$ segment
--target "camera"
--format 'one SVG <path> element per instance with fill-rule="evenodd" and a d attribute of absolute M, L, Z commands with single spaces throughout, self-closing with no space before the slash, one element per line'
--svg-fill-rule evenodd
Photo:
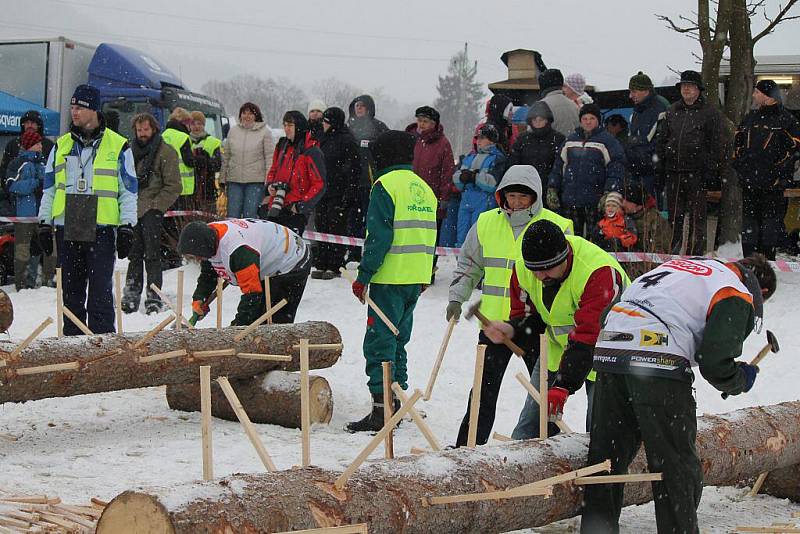
<path fill-rule="evenodd" d="M 283 208 L 286 194 L 288 190 L 288 184 L 283 182 L 277 182 L 270 185 L 276 190 L 270 209 L 268 213 L 268 218 L 274 218 L 278 217 Z"/>

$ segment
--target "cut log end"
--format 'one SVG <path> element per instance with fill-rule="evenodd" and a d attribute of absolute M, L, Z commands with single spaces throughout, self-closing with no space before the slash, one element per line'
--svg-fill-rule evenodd
<path fill-rule="evenodd" d="M 105 509 L 97 525 L 96 534 L 136 534 L 145 532 L 152 534 L 175 534 L 175 529 L 165 507 L 154 497 L 150 495 L 131 491 L 126 491 L 112 500 Z"/>

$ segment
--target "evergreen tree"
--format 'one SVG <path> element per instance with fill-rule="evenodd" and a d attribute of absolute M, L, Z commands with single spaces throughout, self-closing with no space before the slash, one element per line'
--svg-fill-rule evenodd
<path fill-rule="evenodd" d="M 477 61 L 469 61 L 467 44 L 465 43 L 464 49 L 453 56 L 450 61 L 447 74 L 443 76 L 439 76 L 437 88 L 439 95 L 433 106 L 440 112 L 442 123 L 456 155 L 468 153 L 471 149 L 471 142 L 474 128 L 481 118 L 480 111 L 484 94 L 480 82 L 476 82 L 477 70 Z"/>

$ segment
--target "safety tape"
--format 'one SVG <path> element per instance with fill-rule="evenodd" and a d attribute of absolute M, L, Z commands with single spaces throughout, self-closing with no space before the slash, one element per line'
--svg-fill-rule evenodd
<path fill-rule="evenodd" d="M 622 263 L 633 262 L 663 263 L 676 259 L 686 259 L 692 256 L 686 256 L 640 252 L 619 252 L 610 254 Z M 346 236 L 310 231 L 305 231 L 303 237 L 309 241 L 325 242 L 351 246 L 363 246 L 364 238 Z M 207 218 L 217 218 L 216 214 L 195 210 L 176 210 L 165 212 L 165 217 L 197 216 Z M 783 260 L 769 261 L 775 270 L 782 272 L 793 272 L 800 273 L 800 262 L 792 262 Z M 436 247 L 436 256 L 459 256 L 460 248 L 442 247 Z M 0 217 L 0 222 L 39 222 L 37 217 Z M 736 261 L 736 259 L 716 258 L 725 261 Z"/>

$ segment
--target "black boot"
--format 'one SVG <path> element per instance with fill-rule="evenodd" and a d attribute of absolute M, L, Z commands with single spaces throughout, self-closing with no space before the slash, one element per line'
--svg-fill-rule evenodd
<path fill-rule="evenodd" d="M 371 412 L 359 421 L 351 422 L 345 426 L 345 430 L 352 433 L 365 431 L 376 432 L 383 428 L 384 424 L 384 414 L 383 393 L 372 393 L 373 402 Z"/>

